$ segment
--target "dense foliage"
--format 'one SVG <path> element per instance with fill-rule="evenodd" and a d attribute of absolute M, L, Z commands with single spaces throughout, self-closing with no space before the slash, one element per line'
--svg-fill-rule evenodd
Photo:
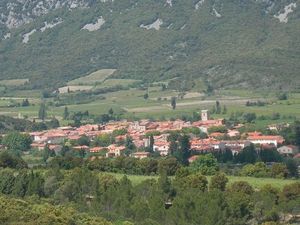
<path fill-rule="evenodd" d="M 218 174 L 212 177 L 210 184 L 205 176 L 198 173 L 191 173 L 183 169 L 178 172 L 172 182 L 163 171 L 158 180 L 148 179 L 134 186 L 129 179 L 125 176 L 119 180 L 112 175 L 93 172 L 83 168 L 78 168 L 67 172 L 56 169 L 46 171 L 42 173 L 38 171 L 1 169 L 0 174 L 0 192 L 12 198 L 0 197 L 0 207 L 5 208 L 0 217 L 1 224 L 15 224 L 21 220 L 23 224 L 110 224 L 99 217 L 103 217 L 118 225 L 117 221 L 129 221 L 135 224 L 178 224 L 183 225 L 198 224 L 212 225 L 219 224 L 245 224 L 250 221 L 260 224 L 267 221 L 286 222 L 280 213 L 288 213 L 295 215 L 299 212 L 300 194 L 300 184 L 296 183 L 285 186 L 282 191 L 276 189 L 270 186 L 266 186 L 256 191 L 246 182 L 235 182 L 227 185 L 228 180 L 224 174 Z M 25 200 L 17 200 L 13 198 L 25 198 Z"/>

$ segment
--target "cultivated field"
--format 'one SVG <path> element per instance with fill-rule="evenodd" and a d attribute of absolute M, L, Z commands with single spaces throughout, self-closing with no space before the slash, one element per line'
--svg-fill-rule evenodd
<path fill-rule="evenodd" d="M 0 80 L 0 85 L 7 86 L 18 86 L 23 85 L 29 82 L 29 79 L 12 79 L 8 80 Z"/>
<path fill-rule="evenodd" d="M 88 75 L 68 82 L 68 85 L 95 85 L 95 83 L 100 83 L 102 82 L 112 75 L 117 70 L 113 69 L 101 69 L 103 70 L 99 70 Z"/>
<path fill-rule="evenodd" d="M 97 84 L 95 88 L 106 88 L 113 87 L 119 85 L 126 87 L 137 82 L 139 82 L 139 80 L 129 79 L 106 79 L 103 83 L 99 84 Z"/>
<path fill-rule="evenodd" d="M 62 87 L 58 89 L 59 91 L 59 93 L 64 94 L 70 92 L 83 91 L 87 91 L 92 89 L 93 87 L 94 86 L 90 86 L 84 85 L 86 86 L 76 85 L 78 86 L 73 85 L 75 86 L 68 86 Z"/>
<path fill-rule="evenodd" d="M 85 102 L 79 103 L 66 103 L 70 112 L 84 111 L 88 110 L 90 114 L 99 115 L 107 113 L 111 107 L 116 114 L 123 112 L 122 117 L 128 119 L 151 118 L 155 119 L 174 118 L 185 116 L 190 116 L 201 111 L 203 109 L 212 109 L 217 100 L 221 103 L 222 110 L 225 105 L 228 111 L 219 115 L 213 114 L 212 118 L 228 118 L 234 113 L 256 113 L 257 117 L 262 116 L 267 116 L 268 118 L 261 120 L 257 119 L 254 123 L 247 125 L 255 129 L 260 129 L 265 127 L 269 124 L 274 124 L 284 122 L 293 122 L 296 118 L 300 119 L 300 93 L 288 93 L 288 100 L 278 100 L 276 96 L 276 92 L 255 91 L 247 90 L 225 90 L 217 91 L 213 96 L 207 96 L 194 90 L 185 93 L 184 98 L 178 98 L 180 94 L 178 91 L 168 89 L 164 90 L 159 86 L 150 87 L 149 89 L 133 88 L 94 95 Z M 30 118 L 37 117 L 40 103 L 42 90 L 13 90 L 4 92 L 0 96 L 0 114 L 16 116 L 20 114 Z M 104 79 L 115 70 L 100 71 L 102 72 L 92 74 L 82 79 L 87 81 L 87 77 L 93 77 L 90 81 L 102 80 L 104 82 L 91 85 L 70 85 L 69 88 L 71 92 L 78 90 L 86 91 L 90 90 L 114 87 L 118 85 L 127 86 L 139 81 L 135 80 L 119 79 Z M 43 100 L 47 102 L 47 114 L 49 118 L 53 116 L 61 119 L 65 105 L 59 106 L 54 104 L 56 98 L 48 98 Z M 21 103 L 24 98 L 28 98 L 30 102 L 30 106 L 26 107 L 22 107 L 17 104 L 12 107 L 10 103 L 14 102 Z M 246 106 L 246 101 L 259 101 L 267 103 L 263 106 Z M 67 86 L 63 90 L 64 94 L 61 98 L 78 98 L 74 93 L 66 94 Z M 177 105 L 176 109 L 172 110 L 170 100 L 172 96 L 177 97 Z M 275 113 L 280 113 L 280 119 L 274 120 L 270 118 Z M 144 99 L 145 93 L 149 93 L 149 99 Z"/>

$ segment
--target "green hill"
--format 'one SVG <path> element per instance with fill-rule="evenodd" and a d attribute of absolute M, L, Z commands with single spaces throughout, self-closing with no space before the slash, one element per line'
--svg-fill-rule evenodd
<path fill-rule="evenodd" d="M 266 88 L 298 88 L 300 83 L 299 75 L 300 65 L 300 0 L 283 0 L 279 1 L 265 0 L 184 0 L 162 1 L 154 0 L 117 0 L 113 1 L 79 0 L 81 7 L 71 7 L 72 0 L 57 0 L 54 2 L 66 2 L 66 6 L 50 8 L 41 16 L 31 15 L 32 22 L 10 28 L 0 22 L 0 40 L 0 72 L 0 79 L 29 79 L 31 87 L 55 87 L 62 86 L 70 81 L 102 69 L 116 68 L 117 72 L 113 74 L 112 78 L 121 78 L 142 80 L 152 82 L 178 77 L 183 80 L 192 80 L 199 79 L 217 88 L 227 87 Z M 14 9 L 19 16 L 32 11 L 39 1 L 30 0 L 31 4 L 25 10 L 20 7 Z M 0 13 L 8 14 L 7 1 L 0 8 Z"/>

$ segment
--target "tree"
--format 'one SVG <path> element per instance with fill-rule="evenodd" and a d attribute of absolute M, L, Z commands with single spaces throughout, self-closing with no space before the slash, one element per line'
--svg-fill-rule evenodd
<path fill-rule="evenodd" d="M 219 174 L 215 174 L 211 179 L 210 184 L 210 190 L 212 190 L 216 189 L 221 191 L 225 191 L 226 187 L 227 184 L 229 180 L 228 179 L 224 173 L 217 173 Z"/>
<path fill-rule="evenodd" d="M 288 170 L 285 164 L 281 163 L 274 163 L 271 168 L 271 173 L 272 177 L 277 178 L 286 178 L 288 174 Z"/>
<path fill-rule="evenodd" d="M 149 152 L 153 152 L 154 140 L 154 136 L 152 135 L 150 135 L 149 140 Z"/>
<path fill-rule="evenodd" d="M 260 151 L 259 154 L 261 161 L 266 162 L 281 162 L 282 160 L 282 158 L 278 151 L 275 149 L 268 149 L 264 150 L 264 149 Z"/>
<path fill-rule="evenodd" d="M 240 173 L 242 176 L 259 177 L 269 177 L 270 175 L 269 171 L 265 163 L 262 162 L 258 162 L 253 165 L 254 164 L 248 164 L 243 167 Z"/>
<path fill-rule="evenodd" d="M 145 93 L 143 97 L 144 97 L 145 101 L 146 100 L 149 98 L 149 94 L 147 93 Z"/>
<path fill-rule="evenodd" d="M 107 134 L 102 134 L 98 136 L 97 136 L 94 141 L 94 145 L 104 147 L 110 146 L 108 145 L 112 144 L 112 139 L 111 135 Z"/>
<path fill-rule="evenodd" d="M 235 156 L 234 160 L 239 163 L 255 163 L 258 157 L 257 153 L 253 144 L 250 144 L 252 145 L 246 147 L 240 152 L 236 155 Z"/>
<path fill-rule="evenodd" d="M 158 169 L 159 173 L 164 172 L 162 171 L 166 171 L 168 176 L 172 176 L 175 175 L 175 174 L 177 170 L 180 166 L 176 159 L 177 158 L 170 157 L 172 158 L 168 158 L 159 160 Z"/>
<path fill-rule="evenodd" d="M 184 136 L 179 136 L 178 142 L 179 146 L 177 150 L 178 151 L 173 152 L 173 155 L 176 157 L 178 161 L 184 165 L 188 165 L 188 160 L 190 156 L 191 153 L 190 144 L 189 136 L 187 135 L 182 135 Z"/>
<path fill-rule="evenodd" d="M 0 168 L 17 168 L 15 169 L 27 168 L 27 165 L 25 161 L 20 157 L 14 154 L 12 154 L 6 151 L 0 153 Z"/>
<path fill-rule="evenodd" d="M 60 126 L 60 124 L 58 120 L 59 119 L 57 119 L 54 117 L 52 117 L 52 119 L 50 121 L 46 123 L 49 130 L 50 129 L 54 129 Z"/>
<path fill-rule="evenodd" d="M 226 105 L 223 106 L 223 110 L 222 114 L 227 114 L 227 109 Z"/>
<path fill-rule="evenodd" d="M 135 144 L 133 142 L 132 138 L 128 135 L 126 136 L 125 145 L 126 149 L 125 153 L 128 157 L 136 148 Z"/>
<path fill-rule="evenodd" d="M 243 115 L 243 119 L 246 121 L 244 122 L 251 123 L 257 118 L 255 113 L 244 113 Z"/>
<path fill-rule="evenodd" d="M 85 135 L 84 135 L 80 137 L 77 142 L 78 145 L 82 146 L 86 145 L 84 146 L 89 146 L 90 144 L 90 139 Z"/>
<path fill-rule="evenodd" d="M 14 173 L 13 171 L 4 169 L 5 170 L 0 170 L 0 193 L 6 194 L 7 195 L 12 193 L 13 187 L 15 183 L 15 178 Z"/>
<path fill-rule="evenodd" d="M 41 103 L 38 115 L 38 118 L 44 121 L 47 115 L 46 111 L 46 107 L 45 103 Z"/>
<path fill-rule="evenodd" d="M 113 116 L 114 112 L 112 108 L 110 108 L 108 112 L 111 118 Z"/>
<path fill-rule="evenodd" d="M 207 154 L 205 155 L 200 155 L 190 166 L 190 168 L 194 171 L 196 171 L 201 173 L 204 175 L 212 175 L 216 173 L 219 169 L 217 159 L 211 154 Z"/>
<path fill-rule="evenodd" d="M 44 184 L 44 180 L 42 176 L 38 173 L 34 173 L 32 170 L 31 172 L 28 179 L 28 185 L 26 193 L 26 195 L 38 195 L 40 197 L 44 196 L 44 188 L 43 190 Z"/>
<path fill-rule="evenodd" d="M 70 114 L 67 106 L 65 106 L 63 115 L 63 119 L 66 120 L 68 119 Z"/>
<path fill-rule="evenodd" d="M 23 100 L 21 106 L 24 107 L 28 107 L 30 104 L 28 99 L 24 99 L 26 100 Z"/>
<path fill-rule="evenodd" d="M 29 134 L 24 134 L 17 132 L 12 132 L 3 137 L 2 143 L 8 148 L 8 149 L 13 151 L 18 152 L 29 150 L 31 146 L 30 146 L 32 142 L 31 138 Z"/>
<path fill-rule="evenodd" d="M 158 179 L 158 185 L 161 190 L 166 194 L 170 194 L 171 190 L 171 180 L 168 178 L 167 171 L 163 170 L 161 172 L 160 170 L 160 175 Z"/>
<path fill-rule="evenodd" d="M 187 189 L 191 188 L 201 190 L 199 191 L 205 192 L 207 189 L 208 182 L 206 177 L 200 173 L 195 173 L 197 174 L 192 174 L 184 178 L 183 187 L 183 188 Z"/>
<path fill-rule="evenodd" d="M 287 93 L 279 93 L 277 97 L 278 97 L 278 100 L 287 100 L 288 98 L 288 97 Z"/>
<path fill-rule="evenodd" d="M 300 121 L 296 121 L 294 124 L 295 139 L 295 143 L 299 148 L 300 146 Z"/>
<path fill-rule="evenodd" d="M 176 108 L 176 97 L 172 97 L 171 100 L 171 105 L 173 110 L 177 109 Z"/>
<path fill-rule="evenodd" d="M 285 162 L 289 175 L 290 176 L 294 177 L 298 177 L 299 176 L 298 171 L 298 167 L 296 161 L 294 159 L 288 158 Z"/>
<path fill-rule="evenodd" d="M 254 193 L 254 189 L 252 187 L 248 182 L 244 181 L 237 181 L 233 183 L 232 184 L 229 188 L 229 191 L 232 192 L 242 193 L 248 195 L 252 195 Z"/>
<path fill-rule="evenodd" d="M 300 195 L 300 183 L 298 182 L 293 183 L 288 185 L 285 185 L 282 192 L 283 197 L 287 200 L 299 199 Z"/>
<path fill-rule="evenodd" d="M 214 113 L 219 114 L 220 114 L 222 109 L 221 108 L 220 102 L 218 101 L 216 101 L 216 112 Z"/>

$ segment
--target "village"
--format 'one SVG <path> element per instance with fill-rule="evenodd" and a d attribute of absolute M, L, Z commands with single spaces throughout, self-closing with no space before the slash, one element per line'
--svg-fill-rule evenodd
<path fill-rule="evenodd" d="M 233 155 L 238 153 L 244 148 L 252 143 L 262 149 L 276 149 L 281 155 L 292 157 L 299 158 L 298 147 L 291 145 L 285 145 L 285 141 L 283 137 L 278 135 L 264 135 L 260 132 L 256 132 L 240 133 L 238 129 L 244 124 L 240 124 L 230 129 L 225 128 L 224 119 L 210 119 L 208 110 L 201 110 L 201 120 L 194 122 L 188 122 L 180 120 L 170 121 L 157 121 L 143 120 L 130 122 L 126 120 L 120 121 L 115 121 L 104 124 L 90 124 L 77 127 L 60 127 L 55 129 L 30 133 L 32 140 L 31 148 L 42 151 L 46 146 L 57 154 L 62 150 L 63 144 L 67 142 L 74 151 L 83 151 L 92 155 L 96 155 L 100 153 L 102 157 L 112 158 L 125 155 L 126 147 L 124 143 L 127 138 L 130 138 L 136 149 L 129 156 L 140 159 L 150 157 L 150 153 L 153 152 L 161 156 L 168 156 L 170 153 L 170 144 L 168 140 L 169 133 L 192 128 L 197 129 L 204 135 L 203 137 L 193 134 L 189 134 L 190 138 L 190 148 L 193 154 L 189 160 L 190 162 L 196 159 L 197 155 L 205 153 L 211 153 L 227 149 L 231 150 Z M 84 136 L 93 142 L 97 137 L 104 135 L 110 135 L 122 130 L 121 134 L 113 136 L 114 140 L 110 140 L 110 144 L 106 146 L 97 146 L 79 145 L 75 143 Z M 208 132 L 214 128 L 219 128 L 223 128 L 222 132 Z M 275 129 L 273 126 L 268 129 Z"/>

